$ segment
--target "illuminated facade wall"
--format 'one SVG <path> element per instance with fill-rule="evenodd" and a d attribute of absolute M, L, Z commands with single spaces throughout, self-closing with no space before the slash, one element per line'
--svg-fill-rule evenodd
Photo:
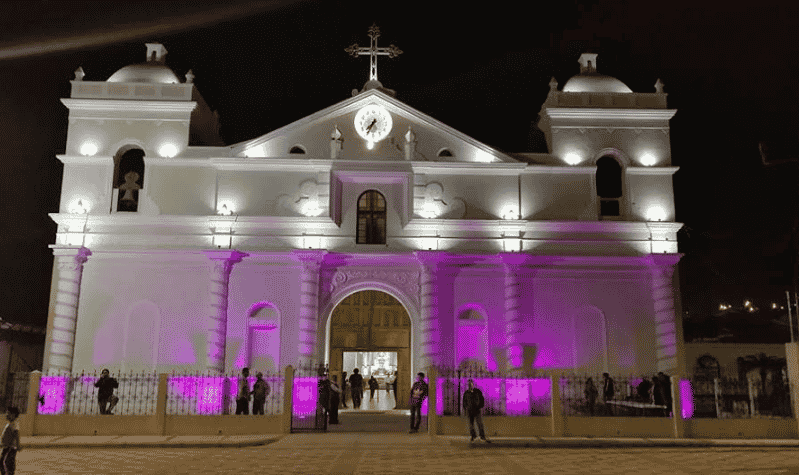
<path fill-rule="evenodd" d="M 541 126 L 547 135 L 551 153 L 507 155 L 452 129 L 375 88 L 256 139 L 228 147 L 188 145 L 196 110 L 206 107 L 191 84 L 84 82 L 81 77 L 72 82 L 72 98 L 63 100 L 70 113 L 60 210 L 50 216 L 59 224 L 53 251 L 59 256 L 54 277 L 58 288 L 49 325 L 45 369 L 230 370 L 259 365 L 266 369 L 328 358 L 329 319 L 338 301 L 365 288 L 388 292 L 407 309 L 411 322 L 411 359 L 414 372 L 433 364 L 456 366 L 474 362 L 489 369 L 517 367 L 531 350 L 535 369 L 625 372 L 682 371 L 679 308 L 672 291 L 673 268 L 678 261 L 671 176 L 668 121 L 675 111 L 665 109 L 665 94 L 563 92 L 554 87 L 544 105 Z M 144 176 L 135 213 L 114 211 L 114 162 L 126 146 L 144 151 Z M 385 242 L 357 245 L 358 197 L 368 190 L 378 191 L 385 200 Z M 595 162 L 602 156 L 612 156 L 621 164 L 623 189 L 618 217 L 600 214 Z M 393 131 L 370 149 L 355 131 L 354 116 L 366 105 L 379 105 L 393 118 Z"/>

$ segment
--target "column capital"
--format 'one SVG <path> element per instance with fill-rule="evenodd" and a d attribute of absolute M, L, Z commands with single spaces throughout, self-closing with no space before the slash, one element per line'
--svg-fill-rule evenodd
<path fill-rule="evenodd" d="M 647 255 L 644 259 L 647 265 L 653 268 L 669 269 L 673 272 L 674 268 L 683 256 L 680 252 L 673 254 L 653 254 Z"/>
<path fill-rule="evenodd" d="M 248 255 L 235 250 L 209 250 L 203 252 L 212 262 L 215 270 L 221 273 L 227 274 L 231 271 L 232 265 L 239 262 Z"/>
<path fill-rule="evenodd" d="M 412 252 L 421 266 L 426 270 L 435 270 L 439 268 L 440 264 L 446 261 L 451 257 L 449 253 L 444 251 L 429 251 L 420 250 Z"/>
<path fill-rule="evenodd" d="M 88 259 L 88 257 L 92 254 L 89 249 L 81 246 L 58 246 L 50 245 L 51 248 L 56 259 L 56 262 L 60 270 L 79 270 Z"/>
<path fill-rule="evenodd" d="M 532 261 L 532 256 L 522 253 L 500 253 L 497 255 L 501 261 L 506 268 L 513 267 L 519 267 Z"/>
<path fill-rule="evenodd" d="M 321 265 L 328 253 L 326 250 L 302 249 L 295 249 L 291 251 L 292 259 L 300 263 L 305 267 L 309 267 L 318 269 Z"/>

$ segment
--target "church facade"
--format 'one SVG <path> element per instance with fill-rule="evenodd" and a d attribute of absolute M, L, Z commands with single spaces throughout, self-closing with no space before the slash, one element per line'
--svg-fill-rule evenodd
<path fill-rule="evenodd" d="M 596 54 L 581 55 L 579 72 L 560 88 L 553 78 L 538 124 L 547 137 L 548 153 L 506 154 L 477 141 L 401 102 L 377 80 L 375 41 L 373 37 L 371 80 L 351 97 L 279 129 L 240 144 L 224 145 L 219 138 L 217 120 L 193 83 L 190 71 L 182 81 L 165 63 L 166 50 L 161 44 L 148 44 L 147 62 L 123 67 L 105 81 L 88 81 L 79 68 L 64 105 L 70 110 L 60 207 L 51 217 L 58 225 L 44 370 L 201 371 L 275 370 L 307 362 L 328 362 L 332 373 L 349 370 L 346 360 L 381 374 L 397 371 L 400 387 L 408 387 L 414 374 L 432 365 L 619 374 L 685 373 L 675 271 L 679 258 L 673 192 L 668 120 L 673 116 L 659 80 L 654 93 L 635 93 L 617 79 L 596 73 Z"/>

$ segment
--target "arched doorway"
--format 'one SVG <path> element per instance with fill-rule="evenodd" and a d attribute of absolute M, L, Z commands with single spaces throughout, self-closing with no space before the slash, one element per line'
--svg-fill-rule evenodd
<path fill-rule="evenodd" d="M 330 375 L 336 375 L 340 382 L 344 371 L 349 377 L 356 366 L 363 377 L 367 395 L 362 404 L 361 408 L 392 409 L 395 402 L 398 409 L 408 409 L 408 395 L 406 390 L 411 384 L 411 322 L 407 310 L 396 298 L 389 294 L 378 290 L 363 290 L 354 293 L 343 299 L 333 310 L 330 320 L 330 356 L 329 363 Z M 367 382 L 373 373 L 379 384 L 378 396 L 384 400 L 373 403 L 370 399 Z M 389 374 L 396 371 L 398 395 L 392 389 L 390 399 L 386 399 L 385 385 Z"/>

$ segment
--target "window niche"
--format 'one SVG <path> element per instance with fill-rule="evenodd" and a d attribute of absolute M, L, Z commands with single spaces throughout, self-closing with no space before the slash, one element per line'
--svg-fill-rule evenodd
<path fill-rule="evenodd" d="M 622 177 L 622 168 L 618 161 L 612 156 L 604 156 L 597 161 L 596 184 L 597 194 L 599 198 L 599 217 L 616 218 L 621 217 L 621 199 L 623 194 Z"/>
<path fill-rule="evenodd" d="M 113 195 L 114 199 L 112 211 L 123 212 L 137 212 L 139 205 L 139 198 L 140 192 L 143 188 L 144 170 L 144 153 L 141 149 L 133 148 L 124 152 L 120 151 L 114 158 L 114 191 Z"/>
<path fill-rule="evenodd" d="M 358 197 L 356 244 L 386 244 L 386 202 L 384 196 L 379 192 L 375 190 L 367 190 Z"/>

